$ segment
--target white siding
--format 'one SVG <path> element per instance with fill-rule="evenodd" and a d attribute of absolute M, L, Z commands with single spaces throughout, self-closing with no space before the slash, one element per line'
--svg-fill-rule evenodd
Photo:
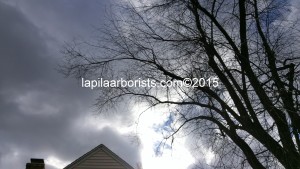
<path fill-rule="evenodd" d="M 96 152 L 94 152 L 91 156 L 86 159 L 82 161 L 71 169 L 127 169 L 124 167 L 117 161 L 101 149 Z"/>

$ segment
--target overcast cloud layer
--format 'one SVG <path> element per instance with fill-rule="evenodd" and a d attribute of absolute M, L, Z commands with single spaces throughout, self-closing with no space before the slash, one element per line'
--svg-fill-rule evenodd
<path fill-rule="evenodd" d="M 58 0 L 44 1 L 36 0 L 16 1 L 8 1 L 2 0 L 0 4 L 0 52 L 1 57 L 0 66 L 1 77 L 0 86 L 0 168 L 12 169 L 25 168 L 25 164 L 32 158 L 44 158 L 46 162 L 55 166 L 47 166 L 47 169 L 51 169 L 63 167 L 102 142 L 127 161 L 134 166 L 139 160 L 139 150 L 132 144 L 127 136 L 120 133 L 116 130 L 124 124 L 122 117 L 126 117 L 125 112 L 118 118 L 110 117 L 109 121 L 103 117 L 94 116 L 91 106 L 94 102 L 95 94 L 89 90 L 85 90 L 79 87 L 78 83 L 72 79 L 65 79 L 55 69 L 61 58 L 60 52 L 64 42 L 70 41 L 75 37 L 89 37 L 93 31 L 91 27 L 102 22 L 105 8 L 110 6 L 108 1 L 85 1 L 81 0 L 67 1 Z"/>
<path fill-rule="evenodd" d="M 135 120 L 129 110 L 109 116 L 95 116 L 92 105 L 97 93 L 80 87 L 77 81 L 65 78 L 55 70 L 62 57 L 61 51 L 65 42 L 70 42 L 75 38 L 91 38 L 95 32 L 93 26 L 98 26 L 103 23 L 105 11 L 113 2 L 108 0 L 29 0 L 0 0 L 0 111 L 0 169 L 22 169 L 31 158 L 44 158 L 47 164 L 46 169 L 57 169 L 62 168 L 96 146 L 102 143 L 135 167 L 137 162 L 141 162 L 141 147 L 136 146 L 126 132 L 119 129 L 125 129 Z M 172 155 L 168 156 L 168 161 L 161 162 L 156 168 L 164 166 L 183 169 L 178 163 L 186 161 L 185 167 L 193 162 L 186 149 L 183 142 L 178 152 L 185 153 L 177 156 L 175 152 L 163 151 Z M 141 136 L 151 145 L 151 139 L 158 134 L 150 130 L 143 130 Z M 144 147 L 144 158 L 152 159 L 153 147 Z M 294 7 L 291 16 L 298 16 L 299 10 L 299 0 L 293 0 Z M 156 119 L 146 114 L 143 123 L 149 123 L 150 118 L 157 121 L 161 120 L 161 114 L 156 115 Z M 145 165 L 153 165 L 156 161 L 148 160 Z"/>

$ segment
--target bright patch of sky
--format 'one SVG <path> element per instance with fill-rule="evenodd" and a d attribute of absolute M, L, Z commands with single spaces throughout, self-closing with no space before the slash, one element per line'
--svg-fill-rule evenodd
<path fill-rule="evenodd" d="M 185 140 L 187 138 L 176 138 L 174 143 L 171 146 L 170 140 L 164 144 L 163 142 L 160 147 L 158 147 L 161 142 L 165 140 L 161 131 L 162 130 L 157 130 L 157 126 L 169 125 L 172 121 L 170 118 L 169 109 L 165 108 L 149 109 L 142 114 L 140 114 L 141 110 L 146 110 L 147 106 L 139 105 L 133 108 L 136 115 L 140 115 L 139 118 L 137 130 L 138 135 L 142 143 L 142 150 L 141 154 L 143 169 L 163 168 L 182 169 L 186 168 L 195 162 L 193 157 L 188 150 Z"/>

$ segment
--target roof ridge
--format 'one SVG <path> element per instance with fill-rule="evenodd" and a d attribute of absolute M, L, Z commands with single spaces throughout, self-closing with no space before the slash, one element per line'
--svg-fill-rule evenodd
<path fill-rule="evenodd" d="M 101 149 L 103 150 L 114 159 L 120 163 L 125 167 L 129 169 L 135 169 L 120 157 L 116 154 L 103 144 L 101 144 L 97 146 L 83 155 L 78 158 L 74 161 L 62 169 L 67 169 L 78 163 L 82 160 L 98 150 Z"/>

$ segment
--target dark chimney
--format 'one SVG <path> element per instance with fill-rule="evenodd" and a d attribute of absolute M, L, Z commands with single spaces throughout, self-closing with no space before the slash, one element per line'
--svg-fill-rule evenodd
<path fill-rule="evenodd" d="M 26 169 L 45 169 L 45 167 L 44 160 L 42 159 L 31 159 L 31 163 L 27 163 L 26 165 Z"/>

